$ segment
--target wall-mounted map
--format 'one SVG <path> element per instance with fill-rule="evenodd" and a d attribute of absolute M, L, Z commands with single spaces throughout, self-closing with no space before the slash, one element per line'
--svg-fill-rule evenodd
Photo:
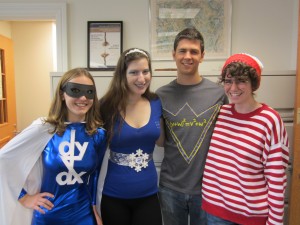
<path fill-rule="evenodd" d="M 151 46 L 151 53 L 153 60 L 171 60 L 172 56 L 173 44 L 176 34 L 185 28 L 193 26 L 197 28 L 202 34 L 204 38 L 205 50 L 205 59 L 222 59 L 226 58 L 230 55 L 231 45 L 231 0 L 149 0 L 150 6 Z"/>

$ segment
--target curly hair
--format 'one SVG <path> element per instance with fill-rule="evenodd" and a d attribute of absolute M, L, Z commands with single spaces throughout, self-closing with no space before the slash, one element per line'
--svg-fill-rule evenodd
<path fill-rule="evenodd" d="M 245 78 L 249 79 L 251 83 L 252 91 L 256 91 L 258 88 L 260 84 L 259 79 L 259 77 L 256 70 L 252 67 L 244 63 L 238 62 L 233 62 L 229 64 L 222 70 L 221 76 L 219 78 L 219 84 L 223 83 L 225 80 L 226 76 L 228 76 L 234 78 Z"/>

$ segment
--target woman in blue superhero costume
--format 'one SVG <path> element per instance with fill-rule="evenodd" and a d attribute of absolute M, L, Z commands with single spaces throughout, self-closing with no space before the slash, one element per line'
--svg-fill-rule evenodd
<path fill-rule="evenodd" d="M 104 225 L 161 225 L 162 221 L 160 207 L 157 194 L 158 190 L 157 183 L 158 182 L 156 169 L 153 160 L 153 152 L 156 144 L 161 145 L 163 140 L 163 134 L 161 131 L 161 116 L 162 112 L 160 99 L 154 93 L 150 92 L 150 84 L 152 75 L 150 55 L 145 51 L 137 48 L 133 48 L 125 51 L 121 54 L 108 91 L 100 101 L 101 106 L 100 108 L 101 114 L 105 122 L 104 126 L 108 133 L 110 153 L 106 177 L 104 183 L 101 204 L 101 213 Z"/>
<path fill-rule="evenodd" d="M 0 154 L 0 205 L 1 209 L 0 220 L 0 225 L 20 225 L 29 224 L 26 219 L 30 218 L 32 225 L 52 225 L 56 224 L 71 225 L 101 225 L 102 221 L 96 210 L 97 185 L 100 169 L 106 146 L 106 131 L 100 127 L 103 125 L 98 109 L 99 105 L 94 80 L 90 73 L 86 69 L 76 68 L 65 73 L 59 83 L 47 118 L 40 118 L 13 139 L 1 149 Z M 28 215 L 29 209 L 33 209 L 32 220 Z M 20 209 L 22 214 L 16 211 Z"/>

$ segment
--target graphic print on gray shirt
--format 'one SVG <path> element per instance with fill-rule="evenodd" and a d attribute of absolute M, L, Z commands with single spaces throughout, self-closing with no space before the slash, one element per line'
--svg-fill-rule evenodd
<path fill-rule="evenodd" d="M 160 184 L 171 189 L 182 193 L 191 194 L 201 194 L 201 183 L 205 161 L 212 133 L 220 107 L 224 104 L 228 102 L 227 98 L 222 87 L 205 78 L 198 84 L 194 85 L 180 85 L 175 80 L 168 84 L 158 89 L 156 93 L 158 94 L 162 101 L 163 115 L 165 122 L 165 130 L 166 136 L 164 148 L 164 158 L 161 167 L 160 180 Z"/>

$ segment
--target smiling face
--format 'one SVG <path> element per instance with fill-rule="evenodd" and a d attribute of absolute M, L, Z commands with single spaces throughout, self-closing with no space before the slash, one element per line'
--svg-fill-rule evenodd
<path fill-rule="evenodd" d="M 91 79 L 83 75 L 71 79 L 67 84 L 67 88 L 69 89 L 63 91 L 63 100 L 65 101 L 68 111 L 68 121 L 71 122 L 81 122 L 85 120 L 86 114 L 92 106 L 94 100 L 90 97 L 91 93 L 91 92 L 95 92 L 94 85 Z M 81 91 L 84 95 L 79 96 Z M 92 86 L 87 86 L 87 85 L 91 85 Z M 79 85 L 82 84 L 83 86 Z M 90 87 L 90 91 L 89 88 L 87 88 Z"/>
<path fill-rule="evenodd" d="M 200 42 L 201 41 L 197 40 L 181 39 L 183 40 L 180 40 L 177 47 L 175 51 L 173 51 L 173 59 L 175 60 L 178 72 L 178 75 L 193 75 L 197 74 L 198 76 L 198 68 L 199 64 L 203 61 L 204 54 L 205 53 L 201 52 L 201 47 Z"/>
<path fill-rule="evenodd" d="M 241 76 L 233 77 L 231 75 L 227 74 L 225 77 L 224 82 L 224 90 L 228 97 L 231 103 L 238 105 L 243 105 L 253 101 L 254 97 L 253 96 L 252 86 L 250 81 L 249 78 Z"/>
<path fill-rule="evenodd" d="M 145 58 L 141 58 L 130 62 L 126 71 L 127 84 L 129 89 L 130 94 L 134 96 L 140 96 L 145 93 L 146 89 L 149 87 L 151 80 L 151 72 L 150 72 L 148 60 Z"/>

